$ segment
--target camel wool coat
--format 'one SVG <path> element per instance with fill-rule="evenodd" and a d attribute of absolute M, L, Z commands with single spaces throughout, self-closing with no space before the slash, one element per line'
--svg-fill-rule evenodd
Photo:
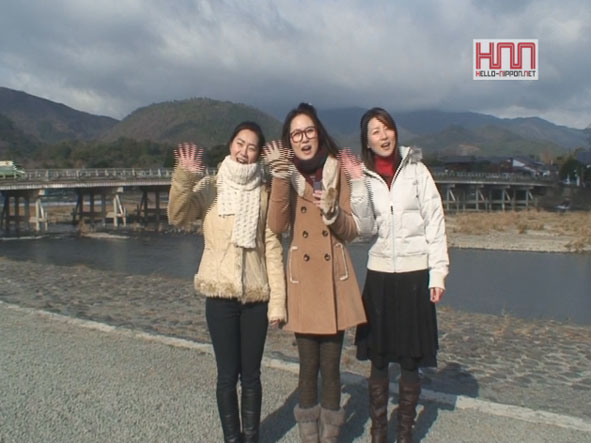
<path fill-rule="evenodd" d="M 358 234 L 358 228 L 351 211 L 350 187 L 335 157 L 329 156 L 323 169 L 323 187 L 338 206 L 336 213 L 328 220 L 314 203 L 313 188 L 295 168 L 291 168 L 291 178 L 274 178 L 270 197 L 268 223 L 271 230 L 278 234 L 290 230 L 291 240 L 289 248 L 286 269 L 287 295 L 287 322 L 285 329 L 292 332 L 315 334 L 333 334 L 365 322 L 366 319 L 357 278 L 345 243 L 354 239 Z"/>

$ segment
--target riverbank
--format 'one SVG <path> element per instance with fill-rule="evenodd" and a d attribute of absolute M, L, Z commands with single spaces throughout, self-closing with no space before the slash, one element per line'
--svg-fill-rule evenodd
<path fill-rule="evenodd" d="M 446 215 L 446 225 L 449 247 L 501 250 L 545 252 L 591 252 L 591 212 L 571 212 L 563 213 L 531 210 L 515 212 L 487 212 L 450 214 Z"/>
<path fill-rule="evenodd" d="M 448 247 L 453 248 L 463 248 L 536 252 L 585 253 L 591 252 L 591 212 L 570 212 L 564 213 L 530 210 L 529 211 L 487 212 L 480 212 L 449 214 L 445 216 L 448 241 Z M 49 223 L 60 227 L 51 231 L 60 235 L 70 233 L 93 238 L 105 238 L 111 236 L 123 237 L 128 232 L 154 231 L 154 226 L 144 227 L 135 222 L 117 229 L 111 226 L 103 227 L 98 222 L 95 227 L 85 223 L 77 227 L 69 227 L 72 208 L 64 207 L 55 208 L 54 213 L 48 215 Z M 28 232 L 22 234 L 22 238 L 34 238 L 49 234 Z M 168 225 L 160 230 L 164 234 L 181 231 Z M 15 237 L 0 237 L 1 240 Z M 195 224 L 197 230 L 200 224 Z"/>
<path fill-rule="evenodd" d="M 525 320 L 509 316 L 499 316 L 464 312 L 446 307 L 444 301 L 438 308 L 440 348 L 438 369 L 424 369 L 423 384 L 430 390 L 472 397 L 591 419 L 587 405 L 591 403 L 591 327 L 545 320 Z M 92 320 L 115 326 L 161 334 L 201 342 L 209 342 L 204 313 L 204 298 L 193 294 L 191 279 L 168 278 L 156 275 L 132 275 L 95 269 L 80 265 L 66 267 L 0 258 L 0 300 L 12 304 L 54 312 L 73 317 Z M 269 331 L 266 354 L 287 361 L 297 361 L 297 351 L 292 334 L 275 329 Z M 346 335 L 342 369 L 356 374 L 367 375 L 370 364 L 356 360 L 352 329 Z M 397 369 L 392 367 L 394 377 Z"/>

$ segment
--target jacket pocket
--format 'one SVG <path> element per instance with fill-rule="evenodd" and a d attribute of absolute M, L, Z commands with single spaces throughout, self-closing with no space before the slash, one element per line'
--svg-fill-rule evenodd
<path fill-rule="evenodd" d="M 298 246 L 291 246 L 289 251 L 288 268 L 289 281 L 293 284 L 298 284 L 299 280 L 296 279 L 297 274 L 296 273 L 298 267 L 299 267 L 298 263 L 299 257 L 294 257 L 295 254 L 297 256 Z"/>
<path fill-rule="evenodd" d="M 336 276 L 339 280 L 343 281 L 349 279 L 349 273 L 344 246 L 340 243 L 336 243 L 334 246 L 334 255 Z"/>

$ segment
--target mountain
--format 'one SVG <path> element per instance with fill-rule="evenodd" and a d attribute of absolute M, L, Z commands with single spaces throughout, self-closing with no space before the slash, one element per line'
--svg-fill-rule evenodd
<path fill-rule="evenodd" d="M 18 91 L 6 88 L 0 86 L 0 113 L 11 120 L 16 128 L 20 129 L 23 133 L 35 138 L 42 142 L 53 143 L 70 139 L 77 139 L 88 140 L 97 138 L 103 133 L 118 122 L 114 118 L 93 115 L 88 113 L 75 110 L 67 106 Z"/>
<path fill-rule="evenodd" d="M 564 154 L 565 149 L 553 142 L 525 138 L 511 131 L 492 125 L 470 129 L 461 126 L 453 125 L 439 132 L 416 137 L 408 141 L 409 144 L 418 146 L 422 148 L 426 156 L 457 155 L 492 156 L 536 155 L 549 154 L 553 156 Z"/>
<path fill-rule="evenodd" d="M 414 133 L 418 135 L 424 135 L 442 131 L 452 125 L 459 126 L 469 129 L 476 129 L 491 126 L 495 126 L 512 132 L 526 139 L 534 139 L 546 142 L 552 142 L 569 150 L 586 144 L 585 137 L 583 130 L 559 126 L 537 117 L 519 118 L 500 118 L 489 115 L 471 112 L 448 112 L 432 111 L 418 111 L 402 113 L 394 113 L 397 123 Z"/>
<path fill-rule="evenodd" d="M 476 152 L 480 155 L 529 154 L 540 154 L 544 152 L 552 152 L 556 156 L 580 146 L 587 146 L 587 139 L 583 130 L 556 125 L 539 118 L 521 118 L 509 119 L 471 112 L 448 112 L 430 110 L 426 111 L 400 112 L 391 111 L 398 128 L 400 142 L 404 144 L 415 144 L 433 152 L 458 154 Z M 332 135 L 343 145 L 359 149 L 359 121 L 366 109 L 358 108 L 344 108 L 319 111 L 319 115 Z"/>
<path fill-rule="evenodd" d="M 0 113 L 0 160 L 17 159 L 19 160 L 34 151 L 38 146 L 38 142 L 33 138 L 24 133 L 23 131 L 16 127 L 13 121 Z"/>
<path fill-rule="evenodd" d="M 140 140 L 147 139 L 158 142 L 164 142 L 176 144 L 184 141 L 194 142 L 201 146 L 206 147 L 227 143 L 232 131 L 237 124 L 246 120 L 251 120 L 260 124 L 267 140 L 279 137 L 281 129 L 281 123 L 276 119 L 255 108 L 242 104 L 237 104 L 225 101 L 224 102 L 206 98 L 194 98 L 188 100 L 164 102 L 141 108 L 133 112 L 104 135 L 104 141 L 111 141 L 124 137 Z"/>

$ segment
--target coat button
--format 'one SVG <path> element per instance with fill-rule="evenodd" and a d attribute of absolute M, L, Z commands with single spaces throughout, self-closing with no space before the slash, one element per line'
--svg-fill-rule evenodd
<path fill-rule="evenodd" d="M 308 254 L 305 254 L 303 257 L 304 261 L 307 261 L 305 262 L 309 261 L 310 258 Z"/>
<path fill-rule="evenodd" d="M 327 230 L 323 230 L 322 233 L 322 234 L 324 237 L 328 236 L 328 232 Z"/>
<path fill-rule="evenodd" d="M 307 211 L 307 208 L 304 206 L 301 207 L 301 212 L 304 213 L 308 212 Z"/>
<path fill-rule="evenodd" d="M 331 258 L 330 253 L 329 255 L 328 253 L 324 255 L 324 259 L 327 261 L 329 261 Z"/>
<path fill-rule="evenodd" d="M 307 231 L 303 231 L 302 235 L 303 235 L 304 238 L 308 238 L 309 235 Z"/>

